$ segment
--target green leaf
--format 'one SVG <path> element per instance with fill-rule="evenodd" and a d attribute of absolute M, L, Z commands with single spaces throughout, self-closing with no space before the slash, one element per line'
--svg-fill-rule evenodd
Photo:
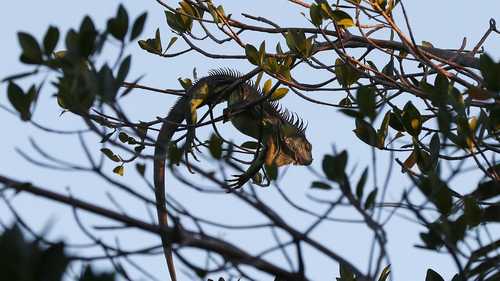
<path fill-rule="evenodd" d="M 264 62 L 265 57 L 266 53 L 265 46 L 265 41 L 262 41 L 262 42 L 259 48 L 258 55 L 258 59 L 259 65 L 262 65 Z"/>
<path fill-rule="evenodd" d="M 356 118 L 356 128 L 357 129 L 353 130 L 359 139 L 371 146 L 377 147 L 377 134 L 374 128 L 367 122 L 360 118 Z"/>
<path fill-rule="evenodd" d="M 27 33 L 22 32 L 18 32 L 18 40 L 22 48 L 22 52 L 20 60 L 24 63 L 31 64 L 38 64 L 42 63 L 42 52 L 40 47 L 38 43 L 35 38 L 31 35 Z"/>
<path fill-rule="evenodd" d="M 245 47 L 245 53 L 247 58 L 251 63 L 255 65 L 259 65 L 259 58 L 257 49 L 252 45 L 251 44 L 247 44 Z"/>
<path fill-rule="evenodd" d="M 430 154 L 431 165 L 432 163 L 433 168 L 435 168 L 439 159 L 440 147 L 441 146 L 440 143 L 439 135 L 440 134 L 436 133 L 432 136 L 429 146 Z"/>
<path fill-rule="evenodd" d="M 351 271 L 349 267 L 342 263 L 340 263 L 340 269 L 339 267 L 340 272 L 340 276 L 342 281 L 356 281 L 354 273 Z"/>
<path fill-rule="evenodd" d="M 116 129 L 111 132 L 103 136 L 102 141 L 101 139 L 100 143 L 104 143 L 107 142 L 116 131 Z"/>
<path fill-rule="evenodd" d="M 369 118 L 373 121 L 375 119 L 376 115 L 376 105 L 375 90 L 373 87 L 363 86 L 357 90 L 357 102 L 359 107 L 360 113 Z"/>
<path fill-rule="evenodd" d="M 121 159 L 109 149 L 107 148 L 103 148 L 99 150 L 111 160 L 115 162 L 121 162 Z"/>
<path fill-rule="evenodd" d="M 371 209 L 374 205 L 376 197 L 378 192 L 378 188 L 375 188 L 375 189 L 371 191 L 367 197 L 367 198 L 364 205 L 364 209 Z"/>
<path fill-rule="evenodd" d="M 464 200 L 464 217 L 467 224 L 471 227 L 477 226 L 481 222 L 482 212 L 482 211 L 477 202 L 474 198 L 470 196 L 466 196 Z"/>
<path fill-rule="evenodd" d="M 322 19 L 321 10 L 319 6 L 313 3 L 314 4 L 311 4 L 309 11 L 312 23 L 316 26 L 320 26 L 322 23 Z"/>
<path fill-rule="evenodd" d="M 480 67 L 481 73 L 485 81 L 485 85 L 488 90 L 498 92 L 500 91 L 500 63 L 495 63 L 491 57 L 486 54 L 480 55 Z"/>
<path fill-rule="evenodd" d="M 212 134 L 209 141 L 209 150 L 212 157 L 216 159 L 220 159 L 222 156 L 222 148 L 223 140 L 215 134 Z"/>
<path fill-rule="evenodd" d="M 323 171 L 328 179 L 338 182 L 343 181 L 345 177 L 345 169 L 347 164 L 348 156 L 347 152 L 345 150 L 334 156 L 330 155 L 325 155 L 323 159 L 322 164 Z"/>
<path fill-rule="evenodd" d="M 408 102 L 407 102 L 403 109 L 403 112 L 401 120 L 404 127 L 407 132 L 416 137 L 420 134 L 422 126 L 422 119 L 420 114 L 416 107 L 413 105 L 411 101 L 410 101 Z"/>
<path fill-rule="evenodd" d="M 289 30 L 285 35 L 286 43 L 290 50 L 302 56 L 303 57 L 305 57 L 306 51 L 306 38 L 305 33 L 301 30 Z"/>
<path fill-rule="evenodd" d="M 94 24 L 92 20 L 89 16 L 85 16 L 81 23 L 79 31 L 78 40 L 78 45 L 79 55 L 84 58 L 86 58 L 93 53 L 97 36 L 97 32 Z"/>
<path fill-rule="evenodd" d="M 36 96 L 36 89 L 34 85 L 25 94 L 21 87 L 14 83 L 15 82 L 10 81 L 7 88 L 7 92 L 8 98 L 13 107 L 17 110 L 20 115 L 21 120 L 26 121 L 31 120 L 31 105 Z"/>
<path fill-rule="evenodd" d="M 121 41 L 124 41 L 124 39 L 127 33 L 129 25 L 129 19 L 128 14 L 126 10 L 122 4 L 120 4 L 118 8 L 118 10 L 116 16 L 108 21 L 107 25 L 107 29 L 110 34 L 117 39 Z"/>
<path fill-rule="evenodd" d="M 50 56 L 54 50 L 58 42 L 60 34 L 58 28 L 53 26 L 50 26 L 47 31 L 43 39 L 44 51 L 46 55 Z"/>
<path fill-rule="evenodd" d="M 359 71 L 352 66 L 348 63 L 344 63 L 342 59 L 338 58 L 337 58 L 335 62 L 335 72 L 337 80 L 341 86 L 346 87 L 348 87 L 356 82 L 360 77 Z"/>
<path fill-rule="evenodd" d="M 428 269 L 427 272 L 425 279 L 425 281 L 444 281 L 444 279 L 438 273 L 431 269 Z"/>
<path fill-rule="evenodd" d="M 241 146 L 248 149 L 255 150 L 259 147 L 259 143 L 257 142 L 252 141 L 248 141 L 244 143 Z"/>
<path fill-rule="evenodd" d="M 116 90 L 120 87 L 125 80 L 129 72 L 131 63 L 131 55 L 128 55 L 121 63 L 115 80 L 117 89 Z"/>
<path fill-rule="evenodd" d="M 316 189 L 327 190 L 331 190 L 332 188 L 328 183 L 317 181 L 313 181 L 311 184 L 311 188 Z"/>
<path fill-rule="evenodd" d="M 120 132 L 118 137 L 121 142 L 123 143 L 127 143 L 127 142 L 129 138 L 129 136 L 124 132 Z"/>
<path fill-rule="evenodd" d="M 130 35 L 130 41 L 131 41 L 137 38 L 142 32 L 144 28 L 145 23 L 147 18 L 147 12 L 144 12 L 134 21 Z"/>
<path fill-rule="evenodd" d="M 365 185 L 367 180 L 368 174 L 368 168 L 365 168 L 356 186 L 356 195 L 359 200 L 361 200 L 363 196 L 364 190 Z"/>
<path fill-rule="evenodd" d="M 493 198 L 500 195 L 500 186 L 497 181 L 491 180 L 489 181 L 478 184 L 477 188 L 469 195 L 471 195 L 479 201 L 486 200 Z"/>
<path fill-rule="evenodd" d="M 179 38 L 175 36 L 170 39 L 168 44 L 165 50 L 166 52 L 178 39 Z"/>
<path fill-rule="evenodd" d="M 137 172 L 143 177 L 144 177 L 146 168 L 146 165 L 142 163 L 136 163 L 135 167 L 136 167 Z"/>
<path fill-rule="evenodd" d="M 426 177 L 422 177 L 417 184 L 422 193 L 437 207 L 441 214 L 447 214 L 451 211 L 453 202 L 451 192 L 446 183 L 444 182 L 436 176 L 431 174 L 430 176 Z"/>
<path fill-rule="evenodd" d="M 388 64 L 383 67 L 382 72 L 383 73 L 388 76 L 390 77 L 394 77 L 394 60 L 392 59 L 387 63 Z"/>
<path fill-rule="evenodd" d="M 391 113 L 390 111 L 386 112 L 386 113 L 382 122 L 379 129 L 377 131 L 377 146 L 379 149 L 383 149 L 385 146 L 385 140 L 387 136 Z"/>

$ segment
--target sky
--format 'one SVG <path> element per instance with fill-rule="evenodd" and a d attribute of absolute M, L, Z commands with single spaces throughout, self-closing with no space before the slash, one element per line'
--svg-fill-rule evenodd
<path fill-rule="evenodd" d="M 145 10 L 150 14 L 142 37 L 150 37 L 159 26 L 165 44 L 172 34 L 165 22 L 163 11 L 155 1 L 77 1 L 69 0 L 35 1 L 20 0 L 3 3 L 0 13 L 0 38 L 2 49 L 0 56 L 0 78 L 27 70 L 26 66 L 18 62 L 19 50 L 16 33 L 25 30 L 40 39 L 49 25 L 58 26 L 62 30 L 79 25 L 82 17 L 88 13 L 100 28 L 104 28 L 105 20 L 115 14 L 118 4 L 123 3 L 133 19 Z M 32 128 L 7 112 L 0 110 L 0 117 L 4 132 L 0 144 L 0 173 L 22 180 L 28 180 L 62 193 L 69 192 L 98 204 L 111 207 L 105 192 L 109 190 L 103 182 L 90 174 L 57 172 L 33 166 L 22 159 L 15 149 L 20 149 L 32 155 L 36 155 L 30 145 L 29 136 L 60 158 L 70 157 L 76 161 L 85 161 L 77 140 L 64 136 L 53 136 Z M 446 0 L 438 1 L 405 1 L 411 25 L 418 42 L 424 40 L 442 48 L 459 48 L 463 38 L 467 38 L 467 48 L 473 46 L 487 29 L 489 18 L 498 17 L 500 2 L 489 0 L 475 2 Z M 320 170 L 322 154 L 331 153 L 333 145 L 338 150 L 348 149 L 350 168 L 357 163 L 361 166 L 369 164 L 371 151 L 352 134 L 353 121 L 331 109 L 309 104 L 289 94 L 282 103 L 307 121 L 309 125 L 307 133 L 313 145 L 314 168 Z M 455 270 L 449 258 L 413 248 L 418 241 L 418 232 L 424 230 L 412 223 L 396 218 L 387 227 L 393 271 L 396 280 L 410 276 L 422 281 L 429 264 L 449 280 Z M 219 62 L 191 54 L 170 60 L 165 60 L 144 52 L 134 44 L 126 50 L 134 55 L 131 77 L 145 76 L 142 83 L 158 88 L 179 88 L 177 77 L 190 77 L 194 66 L 200 76 L 217 67 L 233 67 L 245 71 L 251 69 L 251 65 L 232 61 Z M 62 238 L 68 241 L 80 242 L 86 239 L 77 229 L 71 212 L 68 208 L 28 195 L 20 195 L 15 198 L 14 205 L 36 230 L 41 230 L 50 221 L 54 222 L 50 235 L 55 239 Z M 260 217 L 239 203 L 224 196 L 211 197 L 210 201 L 193 191 L 174 184 L 172 190 L 178 200 L 192 207 L 193 211 L 226 222 L 260 222 Z M 344 224 L 337 227 L 319 228 L 314 235 L 364 269 L 370 236 L 366 229 L 358 226 Z M 226 12 L 236 14 L 243 12 L 272 19 L 283 26 L 302 26 L 306 24 L 301 8 L 286 1 L 227 1 L 215 1 L 224 5 Z M 129 97 L 124 106 L 134 119 L 148 120 L 164 115 L 175 100 L 171 97 L 138 91 Z M 293 167 L 288 170 L 282 185 L 287 194 L 301 204 L 310 204 L 303 195 L 310 194 L 327 199 L 332 197 L 326 192 L 313 192 L 308 188 L 312 178 L 305 168 Z M 81 123 L 69 113 L 60 117 L 54 100 L 48 97 L 53 93 L 49 90 L 44 93 L 46 98 L 37 106 L 35 117 L 43 124 L 59 128 L 72 129 L 81 128 Z M 336 265 L 311 251 L 308 256 L 312 261 L 312 280 L 333 280 L 337 273 Z M 254 251 L 266 247 L 266 233 L 217 233 L 232 242 L 247 238 Z M 157 238 L 130 230 L 119 237 L 126 243 L 132 243 L 133 248 L 157 243 Z M 117 198 L 131 213 L 147 219 L 147 214 L 140 203 L 131 201 L 125 194 L 116 193 Z M 141 257 L 137 262 L 156 271 L 159 277 L 165 274 L 162 256 L 153 258 Z M 496 60 L 500 59 L 500 37 L 492 35 L 483 46 Z M 395 168 L 391 186 L 396 189 L 408 186 L 404 176 Z M 123 180 L 147 191 L 129 167 Z M 277 194 L 269 189 L 259 190 L 260 195 L 270 202 L 279 202 Z M 299 225 L 307 225 L 308 218 L 290 212 L 293 221 Z M 10 219 L 7 209 L 0 202 L 0 219 L 3 223 Z M 6 87 L 4 82 L 0 87 L 0 104 L 8 105 L 5 93 Z M 226 126 L 222 130 L 238 141 L 245 139 Z M 382 170 L 387 168 L 386 154 L 378 153 Z M 318 78 L 304 71 L 301 75 L 304 81 L 313 81 Z M 87 216 L 90 225 L 106 222 L 96 217 Z M 246 38 L 257 43 L 267 38 L 253 35 Z M 397 189 L 389 194 L 389 199 L 396 200 L 399 193 Z M 112 46 L 107 49 L 111 60 L 116 53 Z M 99 140 L 88 138 L 89 143 L 94 144 Z M 321 93 L 310 93 L 315 97 L 321 97 Z M 103 237 L 111 238 L 110 234 L 102 233 Z M 22 85 L 27 86 L 30 81 L 23 81 Z M 173 50 L 182 49 L 174 44 Z"/>

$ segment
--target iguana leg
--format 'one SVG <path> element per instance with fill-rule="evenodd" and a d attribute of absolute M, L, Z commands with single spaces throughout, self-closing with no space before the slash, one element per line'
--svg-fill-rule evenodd
<path fill-rule="evenodd" d="M 237 189 L 241 187 L 250 180 L 254 178 L 254 177 L 259 171 L 262 167 L 264 165 L 267 152 L 267 150 L 265 146 L 257 155 L 250 166 L 248 168 L 243 174 L 239 175 L 234 175 L 234 179 L 227 180 L 228 183 L 230 188 Z"/>
<path fill-rule="evenodd" d="M 188 107 L 186 110 L 186 121 L 187 127 L 186 140 L 184 150 L 187 164 L 188 162 L 188 153 L 191 153 L 196 160 L 197 159 L 193 152 L 193 148 L 197 149 L 195 143 L 196 136 L 195 131 L 196 130 L 195 126 L 197 122 L 197 109 L 206 103 L 209 97 L 209 89 L 206 83 L 196 89 L 192 92 L 192 96 L 187 105 Z M 189 163 L 188 166 L 189 169 Z"/>

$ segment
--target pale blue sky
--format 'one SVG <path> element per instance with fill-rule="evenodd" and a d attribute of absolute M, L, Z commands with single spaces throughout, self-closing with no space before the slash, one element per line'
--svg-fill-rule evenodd
<path fill-rule="evenodd" d="M 73 1 L 67 0 L 37 1 L 17 0 L 4 2 L 0 13 L 0 36 L 2 51 L 0 58 L 0 78 L 15 73 L 25 71 L 26 67 L 18 62 L 19 51 L 16 32 L 22 30 L 34 34 L 40 39 L 50 23 L 65 31 L 68 27 L 77 27 L 83 15 L 90 14 L 99 27 L 103 29 L 106 19 L 115 14 L 118 3 L 123 2 L 132 18 L 147 10 L 149 14 L 143 38 L 152 35 L 156 28 L 160 27 L 165 44 L 171 34 L 165 21 L 162 9 L 153 1 Z M 27 137 L 32 136 L 41 144 L 56 155 L 82 161 L 84 157 L 77 140 L 67 137 L 55 137 L 36 130 L 0 109 L 0 119 L 3 126 L 0 150 L 0 173 L 22 180 L 28 180 L 64 193 L 69 186 L 73 194 L 105 206 L 111 206 L 104 193 L 107 185 L 89 174 L 71 173 L 61 173 L 34 167 L 25 161 L 14 151 L 15 146 L 32 153 Z M 480 38 L 488 26 L 488 21 L 492 16 L 499 20 L 500 2 L 494 0 L 484 1 L 405 1 L 417 41 L 426 40 L 441 48 L 459 48 L 464 36 L 468 39 L 468 49 Z M 356 162 L 361 167 L 370 162 L 370 150 L 351 133 L 353 121 L 329 108 L 320 107 L 305 102 L 290 94 L 283 101 L 291 110 L 297 112 L 309 123 L 308 134 L 314 148 L 315 168 L 320 168 L 322 155 L 331 151 L 331 146 L 349 151 L 351 168 Z M 422 228 L 397 218 L 388 225 L 389 245 L 396 280 L 423 280 L 426 269 L 430 266 L 447 278 L 451 277 L 455 270 L 449 258 L 413 248 L 419 242 L 418 233 Z M 228 61 L 220 62 L 191 54 L 171 60 L 165 60 L 144 52 L 133 44 L 128 50 L 134 55 L 131 77 L 147 74 L 142 83 L 161 88 L 179 88 L 176 78 L 190 76 L 194 66 L 200 76 L 211 69 L 223 66 L 237 67 L 244 71 L 251 69 L 251 65 Z M 62 237 L 71 241 L 80 241 L 85 238 L 76 230 L 70 209 L 27 195 L 22 195 L 15 199 L 15 205 L 33 225 L 35 229 L 41 229 L 49 219 L 57 220 L 51 237 Z M 207 201 L 206 197 L 174 184 L 171 190 L 181 202 L 191 205 L 195 213 L 208 214 L 215 220 L 227 222 L 260 222 L 259 217 L 239 203 L 223 195 L 214 197 Z M 365 227 L 341 224 L 318 229 L 314 235 L 365 270 L 370 237 Z M 302 9 L 285 1 L 227 1 L 216 1 L 223 4 L 227 13 L 232 13 L 239 18 L 240 12 L 263 16 L 274 20 L 283 26 L 290 25 L 299 26 L 307 24 L 300 14 Z M 149 120 L 165 114 L 175 98 L 137 91 L 129 97 L 124 106 L 134 118 Z M 298 167 L 292 167 L 281 184 L 288 195 L 303 204 L 311 204 L 303 196 L 308 193 L 329 198 L 329 192 L 311 192 L 308 188 L 312 178 L 308 172 Z M 44 99 L 37 108 L 35 119 L 46 125 L 69 129 L 81 126 L 77 119 L 68 114 L 60 116 L 50 90 L 44 92 Z M 332 280 L 337 274 L 337 266 L 314 252 L 307 252 L 313 280 Z M 251 251 L 262 249 L 268 244 L 269 233 L 214 233 L 232 241 L 246 240 Z M 134 231 L 130 231 L 120 237 L 121 242 L 136 247 L 158 243 L 157 238 Z M 117 194 L 129 212 L 141 218 L 148 219 L 144 206 L 122 194 Z M 165 273 L 162 256 L 154 258 L 140 258 L 135 260 L 163 277 Z M 399 193 L 406 184 L 404 176 L 396 169 L 388 199 L 396 200 Z M 492 36 L 484 45 L 486 50 L 498 60 L 500 56 L 500 36 Z M 149 194 L 130 166 L 123 180 L 129 181 L 145 194 Z M 269 189 L 259 190 L 261 196 L 272 202 L 278 202 L 276 193 Z M 295 225 L 306 225 L 310 218 L 296 217 L 293 211 L 287 215 Z M 0 84 L 0 103 L 6 106 L 5 84 Z M 239 141 L 244 139 L 225 125 L 223 130 Z M 8 217 L 6 208 L 0 203 L 0 219 L 5 222 Z M 387 165 L 383 152 L 379 154 L 382 171 Z M 266 38 L 246 37 L 256 45 Z M 303 73 L 303 81 L 314 81 L 316 77 Z M 351 212 L 337 212 L 334 217 L 346 217 Z M 283 214 L 287 213 L 283 205 L 276 205 L 276 209 Z M 281 256 L 275 255 L 272 260 L 282 265 Z M 309 93 L 314 97 L 321 98 L 322 93 Z M 103 222 L 97 218 L 88 217 L 89 221 Z M 94 139 L 88 139 L 93 144 L 98 142 Z M 110 47 L 109 54 L 116 54 Z M 147 176 L 151 176 L 151 166 Z"/>

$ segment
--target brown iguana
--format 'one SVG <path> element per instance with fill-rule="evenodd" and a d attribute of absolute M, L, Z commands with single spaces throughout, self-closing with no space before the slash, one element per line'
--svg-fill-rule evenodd
<path fill-rule="evenodd" d="M 260 91 L 252 82 L 244 81 L 237 82 L 244 79 L 239 73 L 229 70 L 216 70 L 210 72 L 208 76 L 202 78 L 193 84 L 171 109 L 162 125 L 157 137 L 154 156 L 154 181 L 159 224 L 162 228 L 167 226 L 167 215 L 165 195 L 165 163 L 168 147 L 173 135 L 184 120 L 187 124 L 186 142 L 184 147 L 185 151 L 191 150 L 195 139 L 194 126 L 197 121 L 197 108 L 206 105 L 214 106 L 226 100 L 229 111 L 234 108 L 245 108 L 242 112 L 234 115 L 229 118 L 233 125 L 241 132 L 259 141 L 262 147 L 245 173 L 230 181 L 230 187 L 239 188 L 256 175 L 264 164 L 280 166 L 291 164 L 298 165 L 308 165 L 312 163 L 311 146 L 305 135 L 305 126 L 301 120 L 280 107 L 277 102 L 268 102 Z M 171 280 L 176 281 L 176 276 L 173 261 L 171 247 L 166 236 L 162 235 L 162 242 Z M 253 102 L 257 104 L 246 108 L 245 105 Z"/>

